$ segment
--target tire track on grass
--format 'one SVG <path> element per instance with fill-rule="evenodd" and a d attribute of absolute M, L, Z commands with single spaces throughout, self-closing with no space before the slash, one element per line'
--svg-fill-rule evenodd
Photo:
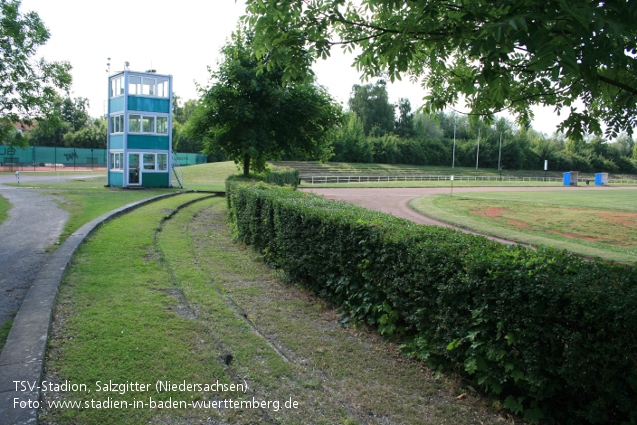
<path fill-rule="evenodd" d="M 184 209 L 200 202 L 216 197 L 216 195 L 212 195 L 193 200 L 178 206 L 160 220 L 158 226 L 153 232 L 153 246 L 157 259 L 159 265 L 164 268 L 171 277 L 171 282 L 176 289 L 177 295 L 174 295 L 178 302 L 184 305 L 192 317 L 196 320 L 206 329 L 207 333 L 215 343 L 223 354 L 219 361 L 222 366 L 235 383 L 241 384 L 246 383 L 244 379 L 240 379 L 236 372 L 230 366 L 233 359 L 231 351 L 225 342 L 220 338 L 216 334 L 207 321 L 200 317 L 198 310 L 188 299 L 184 293 L 179 280 L 174 271 L 170 266 L 165 254 L 158 242 L 158 234 L 161 233 L 165 225 Z M 259 407 L 260 416 L 269 424 L 275 425 L 279 422 L 272 418 L 266 409 Z M 198 269 L 203 273 L 192 251 L 190 253 L 191 257 L 197 265 Z M 214 284 L 213 286 L 222 298 L 227 298 Z M 258 395 L 249 389 L 246 393 L 252 396 Z M 191 241 L 189 228 L 186 233 L 187 240 Z M 196 212 L 188 221 L 188 223 L 193 220 L 196 215 Z M 242 318 L 250 324 L 251 323 L 246 316 Z M 257 331 L 258 335 L 268 342 L 261 334 Z M 257 329 L 252 324 L 253 329 Z M 231 300 L 235 306 L 237 305 Z"/>

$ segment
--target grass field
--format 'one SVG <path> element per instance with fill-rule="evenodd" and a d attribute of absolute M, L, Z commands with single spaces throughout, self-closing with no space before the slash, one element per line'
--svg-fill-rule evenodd
<path fill-rule="evenodd" d="M 614 261 L 629 263 L 637 263 L 637 190 L 598 190 L 594 191 L 516 192 L 497 192 L 463 193 L 452 197 L 448 195 L 428 196 L 412 201 L 411 205 L 414 209 L 442 220 L 487 233 L 525 243 L 547 245 L 588 256 L 595 256 Z"/>
<path fill-rule="evenodd" d="M 194 190 L 206 190 L 221 191 L 225 190 L 225 181 L 228 176 L 232 174 L 238 174 L 240 172 L 235 163 L 231 161 L 194 165 L 186 167 L 182 167 L 185 182 L 184 188 Z"/>
<path fill-rule="evenodd" d="M 89 407 L 108 398 L 131 403 L 147 403 L 135 409 L 47 408 L 40 419 L 41 424 L 146 423 L 192 424 L 197 423 L 269 424 L 378 424 L 401 423 L 453 424 L 512 423 L 455 379 L 436 376 L 420 364 L 401 357 L 396 347 L 363 328 L 341 328 L 336 312 L 298 287 L 283 283 L 276 272 L 265 266 L 255 253 L 233 242 L 225 221 L 225 201 L 222 197 L 205 200 L 178 211 L 169 221 L 160 222 L 181 203 L 202 195 L 187 194 L 150 204 L 102 226 L 78 252 L 60 290 L 45 367 L 45 379 L 54 382 L 84 383 L 92 392 L 44 393 L 44 406 L 53 401 L 77 401 Z M 154 392 L 157 380 L 194 384 L 245 384 L 245 391 L 182 391 Z M 209 403 L 230 399 L 245 403 L 238 409 L 194 408 L 192 404 L 172 409 L 149 407 L 151 396 L 155 402 Z M 95 381 L 153 383 L 150 391 L 135 390 L 108 394 L 95 392 Z M 266 402 L 258 408 L 248 408 L 246 402 Z M 285 402 L 298 403 L 297 408 L 284 408 Z"/>
<path fill-rule="evenodd" d="M 1 195 L 0 196 L 0 225 L 9 217 L 8 212 L 11 208 L 11 204 Z"/>

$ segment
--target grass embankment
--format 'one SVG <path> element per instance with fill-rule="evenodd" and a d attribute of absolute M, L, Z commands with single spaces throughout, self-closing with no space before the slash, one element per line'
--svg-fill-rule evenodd
<path fill-rule="evenodd" d="M 419 174 L 448 176 L 453 175 L 480 176 L 503 177 L 549 177 L 562 179 L 562 172 L 554 171 L 547 171 L 546 173 L 542 170 L 513 170 L 503 169 L 501 174 L 496 168 L 486 168 L 464 167 L 456 166 L 454 169 L 449 166 L 420 166 L 416 165 L 394 164 L 353 163 L 333 162 L 324 163 L 308 161 L 303 162 L 285 161 L 283 162 L 276 162 L 275 164 L 282 165 L 305 170 L 309 173 L 316 175 L 401 175 Z"/>
<path fill-rule="evenodd" d="M 228 176 L 232 174 L 236 174 L 240 172 L 236 164 L 232 161 L 203 164 L 181 167 L 184 173 L 185 189 L 198 190 L 225 191 L 225 181 Z"/>
<path fill-rule="evenodd" d="M 1 195 L 0 196 L 0 226 L 9 216 L 8 212 L 11 208 L 12 207 L 8 200 Z"/>
<path fill-rule="evenodd" d="M 493 423 L 505 420 L 483 405 L 489 403 L 465 392 L 456 381 L 442 377 L 438 379 L 420 364 L 400 358 L 394 345 L 384 342 L 373 333 L 360 329 L 343 329 L 335 312 L 299 288 L 282 284 L 277 274 L 258 259 L 255 253 L 233 243 L 225 222 L 225 199 L 215 198 L 186 207 L 160 226 L 158 222 L 181 203 L 200 195 L 182 195 L 148 205 L 102 226 L 79 251 L 60 290 L 46 365 L 46 379 L 61 382 L 85 383 L 92 393 L 46 393 L 45 404 L 52 400 L 99 401 L 110 399 L 147 403 L 138 409 L 48 409 L 40 422 L 47 424 L 126 423 L 228 423 L 245 424 L 268 423 L 303 424 L 409 423 L 446 424 Z M 148 407 L 151 396 L 154 401 L 220 401 L 225 399 L 266 402 L 259 408 L 180 408 L 166 409 Z M 222 383 L 247 384 L 247 391 L 177 391 L 156 393 L 154 383 L 159 380 L 193 384 Z M 94 391 L 96 381 L 153 383 L 152 390 L 108 394 Z M 298 408 L 283 408 L 288 401 L 298 402 Z"/>
<path fill-rule="evenodd" d="M 637 205 L 635 201 L 636 190 L 604 190 L 579 192 L 575 190 L 571 192 L 562 191 L 548 192 L 496 192 L 464 193 L 453 196 L 441 195 L 423 197 L 412 201 L 411 206 L 416 210 L 439 219 L 486 233 L 526 243 L 551 246 L 587 256 L 595 256 L 614 261 L 629 263 L 637 263 Z"/>
<path fill-rule="evenodd" d="M 459 187 L 488 186 L 562 186 L 563 173 L 558 171 L 528 170 L 504 170 L 500 171 L 494 168 L 459 167 L 423 166 L 393 164 L 383 164 L 296 162 L 289 161 L 275 163 L 299 169 L 302 178 L 307 179 L 313 176 L 317 177 L 314 184 L 304 181 L 301 187 L 450 187 L 449 180 L 427 180 L 427 176 L 442 177 L 455 176 L 454 186 Z M 614 174 L 609 177 L 636 180 L 637 176 Z M 595 173 L 580 173 L 580 178 L 588 178 L 593 182 Z M 375 181 L 355 181 L 359 177 L 375 176 Z M 337 176 L 341 176 L 339 184 L 331 181 Z M 327 176 L 331 177 L 329 183 L 321 182 Z M 342 182 L 349 176 L 353 182 Z M 542 181 L 545 177 L 556 181 Z M 527 181 L 517 180 L 508 181 L 507 179 L 523 179 Z M 417 176 L 418 180 L 413 181 L 413 176 Z M 392 178 L 389 182 L 382 179 Z M 425 176 L 421 182 L 420 176 Z M 634 182 L 627 185 L 635 185 Z M 612 185 L 624 185 L 618 183 Z"/>
<path fill-rule="evenodd" d="M 463 167 L 457 166 L 453 169 L 449 166 L 424 166 L 397 164 L 382 164 L 348 163 L 330 162 L 324 163 L 307 161 L 303 162 L 286 161 L 274 163 L 304 170 L 308 170 L 306 174 L 323 175 L 392 175 L 417 174 L 449 176 L 449 175 L 466 176 L 517 177 L 528 177 L 541 178 L 545 177 L 562 179 L 563 171 L 523 170 L 515 170 L 503 169 L 501 173 L 497 168 L 473 167 Z M 637 176 L 621 174 L 610 174 L 609 178 L 635 179 Z M 594 173 L 586 173 L 580 172 L 579 177 L 594 179 Z"/>

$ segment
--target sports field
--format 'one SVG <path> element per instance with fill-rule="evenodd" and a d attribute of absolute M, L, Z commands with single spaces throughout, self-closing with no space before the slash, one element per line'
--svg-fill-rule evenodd
<path fill-rule="evenodd" d="M 486 233 L 526 243 L 547 245 L 585 255 L 602 257 L 609 260 L 632 263 L 637 262 L 637 191 L 633 189 L 613 190 L 602 188 L 598 190 L 547 191 L 477 192 L 425 196 L 412 201 L 411 206 L 418 211 L 442 220 Z"/>

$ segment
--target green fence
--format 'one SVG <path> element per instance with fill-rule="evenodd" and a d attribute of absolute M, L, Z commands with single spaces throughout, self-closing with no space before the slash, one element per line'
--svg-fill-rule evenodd
<path fill-rule="evenodd" d="M 16 170 L 23 170 L 36 169 L 40 167 L 81 168 L 106 168 L 107 157 L 105 149 L 70 148 L 40 147 L 36 146 L 25 148 L 14 148 L 7 146 L 0 146 L 0 166 Z M 205 155 L 193 153 L 176 153 L 177 160 L 180 166 L 199 164 L 207 162 Z"/>
<path fill-rule="evenodd" d="M 198 164 L 202 164 L 207 163 L 207 156 L 202 154 L 192 153 L 174 153 L 180 166 L 193 165 Z"/>

